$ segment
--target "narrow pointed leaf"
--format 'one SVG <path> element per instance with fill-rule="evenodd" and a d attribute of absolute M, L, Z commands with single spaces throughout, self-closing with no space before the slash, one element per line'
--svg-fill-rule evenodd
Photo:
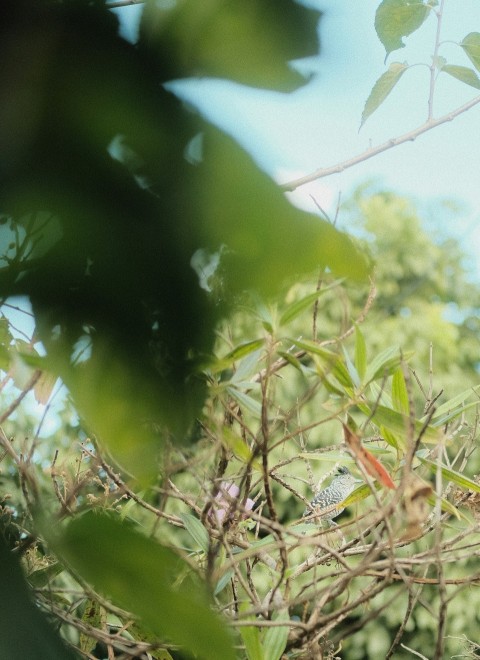
<path fill-rule="evenodd" d="M 404 374 L 402 369 L 398 368 L 395 372 L 392 379 L 392 400 L 395 410 L 401 413 L 409 414 L 409 399 Z"/>
<path fill-rule="evenodd" d="M 355 456 L 359 463 L 363 466 L 367 473 L 387 488 L 395 489 L 396 487 L 390 475 L 386 469 L 372 453 L 362 445 L 360 438 L 354 433 L 343 423 L 343 428 L 345 441 L 350 450 Z"/>
<path fill-rule="evenodd" d="M 467 67 L 462 66 L 450 65 L 446 65 L 442 67 L 442 71 L 459 80 L 475 88 L 480 89 L 480 80 L 477 74 L 471 69 Z"/>
<path fill-rule="evenodd" d="M 301 299 L 296 301 L 289 305 L 280 318 L 280 325 L 285 325 L 311 306 L 319 297 L 329 290 L 337 286 L 344 280 L 340 279 L 308 295 Z"/>
<path fill-rule="evenodd" d="M 372 420 L 379 428 L 383 425 L 396 434 L 400 435 L 406 439 L 407 438 L 410 421 L 408 415 L 403 414 L 383 406 L 379 405 L 375 409 Z M 425 430 L 422 436 L 423 441 L 429 443 L 438 443 L 443 437 L 443 432 L 439 429 L 429 425 Z M 415 430 L 415 434 L 419 434 L 424 424 L 419 420 L 415 420 L 414 424 Z M 362 404 L 359 406 L 368 416 L 372 413 L 371 408 Z"/>
<path fill-rule="evenodd" d="M 473 395 L 479 396 L 480 392 L 480 385 L 472 387 L 453 397 L 446 402 L 441 405 L 436 409 L 434 414 L 432 418 L 432 421 L 436 420 L 442 417 L 446 414 L 458 408 L 462 404 L 469 398 Z"/>
<path fill-rule="evenodd" d="M 243 642 L 248 660 L 263 660 L 265 659 L 260 638 L 260 632 L 259 627 L 251 626 L 240 627 L 239 631 Z"/>
<path fill-rule="evenodd" d="M 263 641 L 263 645 L 265 656 L 269 660 L 279 660 L 283 654 L 287 643 L 289 630 L 289 626 L 275 626 L 267 629 Z M 277 616 L 272 617 L 272 620 L 276 622 L 281 621 L 289 621 L 288 609 L 284 609 L 279 612 Z"/>
<path fill-rule="evenodd" d="M 480 71 L 480 32 L 471 32 L 464 38 L 460 45 L 463 49 L 473 64 L 477 71 Z"/>
<path fill-rule="evenodd" d="M 367 365 L 367 353 L 365 340 L 363 334 L 357 325 L 355 328 L 355 363 L 356 369 L 360 377 L 363 381 L 366 371 Z"/>
<path fill-rule="evenodd" d="M 186 529 L 190 535 L 202 550 L 207 553 L 209 549 L 209 538 L 208 533 L 201 521 L 191 514 L 182 514 L 180 517 L 184 524 Z"/>
<path fill-rule="evenodd" d="M 382 103 L 388 96 L 400 79 L 409 66 L 405 63 L 394 62 L 389 67 L 388 71 L 381 75 L 372 89 L 364 107 L 360 127 L 361 128 L 365 122 Z"/>
<path fill-rule="evenodd" d="M 405 47 L 401 37 L 410 35 L 420 27 L 428 16 L 430 7 L 422 2 L 422 0 L 383 0 L 377 9 L 375 19 L 375 28 L 378 36 L 385 48 L 387 55 L 392 51 Z"/>
<path fill-rule="evenodd" d="M 245 393 L 240 391 L 233 387 L 228 387 L 227 390 L 230 395 L 243 407 L 256 417 L 260 419 L 262 410 L 260 403 Z"/>
<path fill-rule="evenodd" d="M 235 656 L 229 635 L 218 617 L 211 611 L 207 597 L 199 582 L 188 577 L 179 585 L 172 585 L 183 562 L 175 553 L 110 516 L 90 512 L 69 522 L 60 537 L 51 540 L 51 544 L 62 558 L 97 591 L 121 607 L 139 617 L 146 629 L 162 638 L 166 637 L 201 658 L 212 660 L 234 660 Z"/>
<path fill-rule="evenodd" d="M 480 492 L 480 484 L 475 482 L 461 474 L 447 467 L 442 465 L 441 470 L 442 474 L 446 480 L 456 483 L 459 487 L 476 492 Z M 438 468 L 437 464 L 433 461 L 419 457 L 419 460 L 425 465 L 431 468 L 436 473 Z"/>

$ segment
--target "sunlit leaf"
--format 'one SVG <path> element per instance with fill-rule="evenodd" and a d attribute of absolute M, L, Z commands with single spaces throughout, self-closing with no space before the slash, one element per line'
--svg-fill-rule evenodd
<path fill-rule="evenodd" d="M 366 102 L 363 110 L 360 128 L 365 122 L 382 103 L 388 96 L 400 79 L 404 72 L 408 69 L 408 65 L 405 63 L 393 62 L 389 67 L 388 71 L 381 75 L 374 85 Z"/>
<path fill-rule="evenodd" d="M 423 24 L 429 13 L 429 6 L 420 0 L 383 0 L 377 9 L 375 19 L 375 28 L 378 36 L 385 48 L 387 55 L 391 52 L 405 46 L 401 38 L 407 36 L 415 31 Z"/>
<path fill-rule="evenodd" d="M 460 45 L 464 50 L 467 55 L 477 70 L 480 71 L 480 32 L 471 32 L 464 38 Z"/>
<path fill-rule="evenodd" d="M 221 371 L 229 367 L 235 362 L 240 359 L 247 356 L 264 345 L 264 339 L 257 339 L 242 344 L 238 346 L 223 357 L 218 359 L 209 369 L 214 373 Z"/>
<path fill-rule="evenodd" d="M 234 660 L 235 656 L 225 627 L 210 609 L 206 595 L 201 586 L 186 578 L 180 585 L 174 586 L 175 577 L 183 563 L 172 551 L 133 530 L 130 526 L 120 522 L 107 515 L 88 513 L 70 521 L 63 531 L 52 543 L 59 555 L 97 591 L 140 618 L 145 627 L 160 638 L 168 638 L 203 658 L 211 660 Z"/>

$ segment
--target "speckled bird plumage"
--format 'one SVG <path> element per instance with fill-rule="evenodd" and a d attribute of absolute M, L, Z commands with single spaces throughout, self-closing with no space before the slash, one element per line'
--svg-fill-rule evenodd
<path fill-rule="evenodd" d="M 333 508 L 338 504 L 342 502 L 354 489 L 356 480 L 346 467 L 342 466 L 338 468 L 336 475 L 329 486 L 318 492 L 311 502 L 309 507 L 304 512 L 303 517 L 308 517 L 310 522 L 325 520 L 331 521 L 342 513 L 345 508 Z"/>

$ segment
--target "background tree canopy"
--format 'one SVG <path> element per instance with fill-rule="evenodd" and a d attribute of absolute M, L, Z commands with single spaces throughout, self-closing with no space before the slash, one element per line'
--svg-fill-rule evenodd
<path fill-rule="evenodd" d="M 361 189 L 339 210 L 356 230 L 354 239 L 325 217 L 297 210 L 244 150 L 181 103 L 164 84 L 205 75 L 289 93 L 305 83 L 290 61 L 316 54 L 319 13 L 288 0 L 145 2 L 136 45 L 120 37 L 118 20 L 102 0 L 20 1 L 0 7 L 0 292 L 4 311 L 0 323 L 0 367 L 2 371 L 0 545 L 4 589 L 0 601 L 0 656 L 7 658 L 186 658 L 278 660 L 282 657 L 333 657 L 342 645 L 350 658 L 377 657 L 397 648 L 401 638 L 420 650 L 435 646 L 436 658 L 444 653 L 448 603 L 479 580 L 470 560 L 478 548 L 476 428 L 479 287 L 467 284 L 457 244 L 429 238 L 412 203 L 390 192 Z M 350 497 L 339 530 L 298 522 L 317 487 L 339 464 L 348 465 L 363 482 Z M 32 396 L 46 404 L 58 376 L 69 389 L 54 432 L 47 438 L 31 413 Z M 403 4 L 408 27 L 394 20 L 401 37 L 420 27 L 436 3 L 423 3 L 415 21 L 409 3 L 383 0 L 380 15 L 388 31 L 391 9 Z M 26 336 L 7 317 L 13 299 L 20 294 L 31 302 L 35 324 L 34 336 Z M 471 639 L 475 614 L 460 629 Z M 467 535 L 474 550 L 466 554 L 461 542 Z M 377 618 L 384 632 L 368 636 Z M 421 596 L 421 588 L 431 589 L 430 606 Z"/>

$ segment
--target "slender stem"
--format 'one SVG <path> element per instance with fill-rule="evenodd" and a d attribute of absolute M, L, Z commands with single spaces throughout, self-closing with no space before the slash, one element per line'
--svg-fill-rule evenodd
<path fill-rule="evenodd" d="M 352 158 L 332 166 L 319 169 L 312 173 L 281 185 L 282 190 L 290 192 L 295 190 L 301 186 L 316 180 L 335 174 L 340 173 L 347 169 L 367 160 L 381 153 L 406 142 L 413 141 L 420 135 L 444 123 L 451 121 L 461 114 L 472 108 L 480 102 L 480 96 L 477 96 L 461 106 L 437 119 L 430 119 L 415 129 L 395 138 L 393 138 L 375 147 L 372 147 Z"/>
<path fill-rule="evenodd" d="M 428 121 L 433 120 L 433 106 L 435 89 L 436 75 L 438 51 L 439 50 L 442 19 L 445 0 L 441 0 L 439 9 L 436 13 L 437 21 L 437 25 L 434 49 L 431 66 L 430 67 L 430 87 L 428 103 Z"/>

